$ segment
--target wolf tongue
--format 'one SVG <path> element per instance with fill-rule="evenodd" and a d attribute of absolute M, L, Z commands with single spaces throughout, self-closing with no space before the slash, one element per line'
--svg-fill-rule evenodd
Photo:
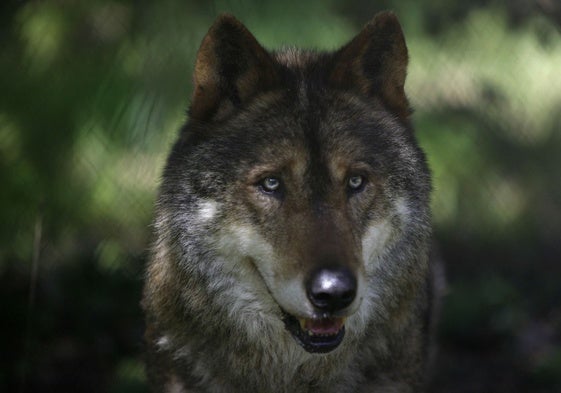
<path fill-rule="evenodd" d="M 339 333 L 343 326 L 344 322 L 344 318 L 324 318 L 320 319 L 309 319 L 305 320 L 304 326 L 304 330 L 308 331 L 314 335 L 335 335 Z"/>

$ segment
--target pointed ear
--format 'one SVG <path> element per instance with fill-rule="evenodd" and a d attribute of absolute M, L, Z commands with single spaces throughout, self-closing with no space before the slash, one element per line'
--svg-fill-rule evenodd
<path fill-rule="evenodd" d="M 409 105 L 404 90 L 408 55 L 403 32 L 395 14 L 387 11 L 376 15 L 352 41 L 335 53 L 335 63 L 331 76 L 331 83 L 340 88 L 350 88 L 358 90 L 367 96 L 378 97 L 386 106 L 390 110 L 405 120 L 410 114 Z"/>
<path fill-rule="evenodd" d="M 217 19 L 204 38 L 197 54 L 194 75 L 194 91 L 190 111 L 190 117 L 199 120 L 208 120 L 226 115 L 249 99 L 258 92 L 271 87 L 277 80 L 274 61 L 266 50 L 261 46 L 250 32 L 233 16 L 224 14 Z"/>

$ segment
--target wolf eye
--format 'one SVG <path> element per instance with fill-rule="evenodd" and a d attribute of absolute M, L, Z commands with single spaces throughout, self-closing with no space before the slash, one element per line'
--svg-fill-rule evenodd
<path fill-rule="evenodd" d="M 352 191 L 359 191 L 363 188 L 365 181 L 364 177 L 360 175 L 353 175 L 348 178 L 347 184 L 348 188 Z"/>
<path fill-rule="evenodd" d="M 267 193 L 272 193 L 276 191 L 280 188 L 281 183 L 279 179 L 274 177 L 266 177 L 268 178 L 263 179 L 259 184 L 262 190 Z"/>

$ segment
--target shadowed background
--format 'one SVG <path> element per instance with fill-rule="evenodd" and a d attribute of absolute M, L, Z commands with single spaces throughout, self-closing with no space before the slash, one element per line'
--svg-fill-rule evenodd
<path fill-rule="evenodd" d="M 0 303 L 2 314 L 0 349 L 0 392 L 146 392 L 142 356 L 143 321 L 139 306 L 144 262 L 150 242 L 150 221 L 160 174 L 167 152 L 185 118 L 192 87 L 191 77 L 197 45 L 220 12 L 234 13 L 268 49 L 288 44 L 321 49 L 336 49 L 347 41 L 379 10 L 391 9 L 397 12 L 404 29 L 411 57 L 406 90 L 415 109 L 414 123 L 434 174 L 433 208 L 437 242 L 447 266 L 449 286 L 439 330 L 440 350 L 431 392 L 561 392 L 561 4 L 558 0 L 476 1 L 445 0 L 364 1 L 251 1 L 247 0 L 121 1 L 50 0 L 46 1 L 3 1 L 0 7 Z"/>

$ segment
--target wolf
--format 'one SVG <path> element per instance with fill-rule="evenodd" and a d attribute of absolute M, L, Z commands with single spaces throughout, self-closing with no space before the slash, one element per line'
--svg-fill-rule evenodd
<path fill-rule="evenodd" d="M 416 142 L 410 118 L 411 111 L 404 91 L 408 54 L 400 23 L 392 12 L 378 13 L 355 38 L 334 52 L 322 52 L 292 48 L 268 52 L 234 16 L 221 15 L 201 42 L 194 69 L 194 90 L 187 121 L 171 151 L 164 170 L 154 220 L 155 239 L 148 266 L 142 304 L 146 314 L 147 374 L 154 392 L 338 392 L 419 392 L 424 390 L 432 344 L 436 290 L 434 269 L 431 258 L 430 174 L 424 154 Z"/>

